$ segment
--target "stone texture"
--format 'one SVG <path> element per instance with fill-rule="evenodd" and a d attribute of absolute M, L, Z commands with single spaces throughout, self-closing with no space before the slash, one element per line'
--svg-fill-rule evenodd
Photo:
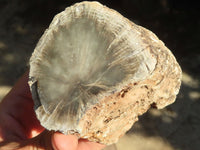
<path fill-rule="evenodd" d="M 126 131 L 131 128 L 134 123 L 138 120 L 138 116 L 146 112 L 151 106 L 160 109 L 174 102 L 176 97 L 178 93 L 181 82 L 181 72 L 180 68 L 175 59 L 171 53 L 164 45 L 161 41 L 157 40 L 154 45 L 158 49 L 151 49 L 153 55 L 157 57 L 157 63 L 156 68 L 152 74 L 144 80 L 133 83 L 131 83 L 125 87 L 119 92 L 105 98 L 91 108 L 83 117 L 80 123 L 81 128 L 83 129 L 81 133 L 81 137 L 85 137 L 90 139 L 90 140 L 109 144 L 117 142 L 118 138 L 119 137 L 123 136 Z"/>
<path fill-rule="evenodd" d="M 114 143 L 130 129 L 134 123 L 138 120 L 138 116 L 146 112 L 151 106 L 160 109 L 174 102 L 179 90 L 181 82 L 181 70 L 173 55 L 163 42 L 158 39 L 155 34 L 148 30 L 131 22 L 115 11 L 108 8 L 96 2 L 82 2 L 68 8 L 56 16 L 38 43 L 30 60 L 30 80 L 29 82 L 35 104 L 35 110 L 38 118 L 43 126 L 50 130 L 60 131 L 66 134 L 75 134 L 81 138 L 85 138 L 90 140 L 108 145 Z"/>

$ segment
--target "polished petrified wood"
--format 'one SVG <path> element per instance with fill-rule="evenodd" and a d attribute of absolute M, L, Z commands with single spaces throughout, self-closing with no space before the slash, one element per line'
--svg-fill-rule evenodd
<path fill-rule="evenodd" d="M 162 108 L 169 104 L 173 103 L 179 90 L 181 82 L 181 70 L 173 55 L 167 47 L 158 39 L 154 33 L 142 27 L 135 24 L 115 11 L 104 6 L 97 2 L 82 2 L 67 8 L 62 12 L 55 16 L 52 22 L 39 41 L 34 51 L 30 60 L 30 78 L 29 83 L 34 101 L 34 108 L 37 116 L 43 126 L 49 130 L 59 131 L 65 134 L 75 134 L 80 137 L 105 144 L 111 144 L 116 142 L 137 120 L 139 115 L 143 115 L 151 106 Z"/>

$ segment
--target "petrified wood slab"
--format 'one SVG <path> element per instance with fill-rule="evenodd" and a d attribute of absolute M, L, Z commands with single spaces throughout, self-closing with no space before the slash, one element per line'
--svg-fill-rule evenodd
<path fill-rule="evenodd" d="M 64 11 L 55 16 L 52 22 L 39 41 L 34 51 L 30 60 L 30 79 L 29 83 L 34 101 L 36 114 L 42 125 L 49 130 L 61 131 L 65 134 L 75 134 L 80 137 L 105 144 L 111 144 L 116 142 L 126 131 L 130 129 L 139 116 L 146 112 L 152 106 L 162 108 L 174 102 L 179 90 L 181 82 L 181 70 L 173 55 L 167 47 L 150 31 L 142 27 L 137 25 L 125 18 L 117 12 L 104 6 L 97 2 L 82 2 L 69 7 Z"/>

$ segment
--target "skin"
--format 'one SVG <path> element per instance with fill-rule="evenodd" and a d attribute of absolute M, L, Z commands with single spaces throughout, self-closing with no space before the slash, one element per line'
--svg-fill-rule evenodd
<path fill-rule="evenodd" d="M 11 91 L 7 94 L 0 104 L 0 149 L 3 150 L 100 150 L 106 146 L 98 143 L 91 142 L 87 140 L 83 139 L 78 139 L 78 137 L 74 135 L 63 135 L 62 133 L 50 131 L 45 130 L 40 124 L 35 115 L 33 108 L 33 102 L 28 84 L 28 72 L 26 72 L 18 81 L 14 86 Z"/>

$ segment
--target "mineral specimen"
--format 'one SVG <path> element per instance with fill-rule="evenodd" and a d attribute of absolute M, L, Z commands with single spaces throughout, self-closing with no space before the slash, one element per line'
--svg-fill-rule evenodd
<path fill-rule="evenodd" d="M 162 108 L 174 102 L 179 90 L 181 82 L 181 70 L 173 55 L 167 47 L 158 39 L 154 33 L 142 27 L 135 24 L 115 11 L 104 6 L 97 2 L 81 2 L 67 8 L 62 12 L 55 16 L 52 22 L 39 41 L 34 51 L 30 60 L 30 78 L 29 83 L 34 101 L 34 108 L 37 116 L 43 126 L 49 130 L 59 131 L 65 134 L 75 134 L 81 138 L 85 138 L 89 140 L 105 144 L 111 144 L 116 142 L 126 131 L 130 129 L 139 116 L 146 112 L 151 106 Z"/>

